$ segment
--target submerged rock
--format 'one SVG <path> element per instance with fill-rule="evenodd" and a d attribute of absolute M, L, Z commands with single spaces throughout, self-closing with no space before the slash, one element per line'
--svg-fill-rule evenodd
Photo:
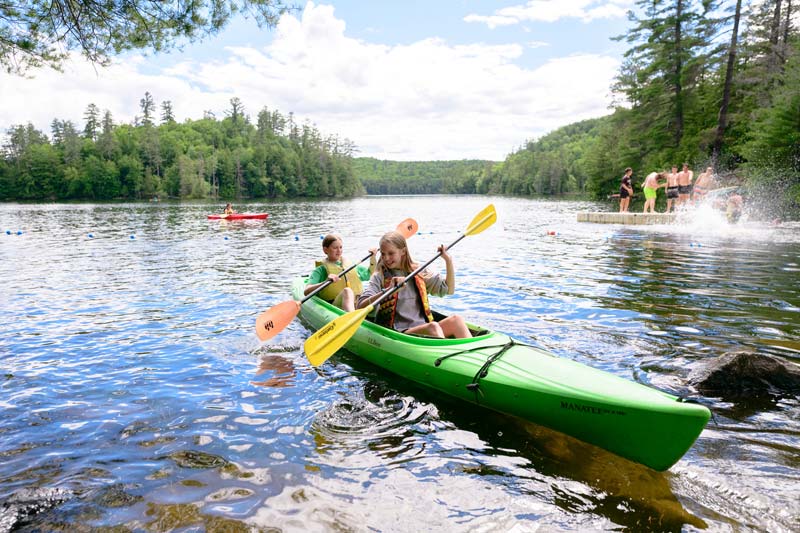
<path fill-rule="evenodd" d="M 690 381 L 702 394 L 729 399 L 750 399 L 756 397 L 793 395 L 800 394 L 800 365 L 770 355 L 746 352 L 733 352 L 710 361 L 690 374 Z"/>
<path fill-rule="evenodd" d="M 25 488 L 16 492 L 0 505 L 0 532 L 4 533 L 15 529 L 29 517 L 59 505 L 72 497 L 72 492 L 64 489 L 56 488 L 41 487 L 39 488 Z"/>

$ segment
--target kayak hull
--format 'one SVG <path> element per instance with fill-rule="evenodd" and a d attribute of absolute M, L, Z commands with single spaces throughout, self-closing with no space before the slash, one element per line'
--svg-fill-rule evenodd
<path fill-rule="evenodd" d="M 267 219 L 269 213 L 235 213 L 224 216 L 226 215 L 215 214 L 207 215 L 207 218 L 211 220 L 234 220 L 257 219 Z"/>
<path fill-rule="evenodd" d="M 682 402 L 678 397 L 571 360 L 557 357 L 539 348 L 520 343 L 501 333 L 486 331 L 471 339 L 437 339 L 407 335 L 365 321 L 343 348 L 369 362 L 396 374 L 468 402 L 511 415 L 557 430 L 659 471 L 666 470 L 681 458 L 695 441 L 710 418 L 710 411 L 702 405 Z M 341 310 L 314 296 L 302 305 L 299 315 L 316 330 L 344 313 Z M 302 300 L 305 280 L 299 279 L 293 283 L 292 292 L 296 300 Z"/>

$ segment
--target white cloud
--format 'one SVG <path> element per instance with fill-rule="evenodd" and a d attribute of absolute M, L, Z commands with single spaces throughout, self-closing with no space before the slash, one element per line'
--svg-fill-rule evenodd
<path fill-rule="evenodd" d="M 464 22 L 475 22 L 484 23 L 491 29 L 503 26 L 518 24 L 526 21 L 551 23 L 566 18 L 575 18 L 587 22 L 596 19 L 624 17 L 633 4 L 633 0 L 529 0 L 525 5 L 514 5 L 496 10 L 493 15 L 484 15 L 470 14 L 463 18 Z"/>
<path fill-rule="evenodd" d="M 486 16 L 474 14 L 471 14 L 464 17 L 464 22 L 472 22 L 485 23 L 490 29 L 494 29 L 500 26 L 514 25 L 520 22 L 519 18 L 511 16 L 504 16 L 496 15 Z"/>
<path fill-rule="evenodd" d="M 527 44 L 528 47 L 533 49 L 537 48 L 548 47 L 550 46 L 550 43 L 543 41 L 529 41 Z"/>
<path fill-rule="evenodd" d="M 72 119 L 82 128 L 82 113 L 90 102 L 111 110 L 117 121 L 130 121 L 139 111 L 139 99 L 149 90 L 158 102 L 171 99 L 178 120 L 201 118 L 204 110 L 213 110 L 220 118 L 234 96 L 239 97 L 252 117 L 264 106 L 286 113 L 294 111 L 297 121 L 312 120 L 324 134 L 337 134 L 354 140 L 363 155 L 406 160 L 481 158 L 499 160 L 526 140 L 571 122 L 606 114 L 611 81 L 618 67 L 618 60 L 609 56 L 586 54 L 554 59 L 534 69 L 516 65 L 526 46 L 542 46 L 538 43 L 497 45 L 477 44 L 455 46 L 435 37 L 404 45 L 384 46 L 345 36 L 345 22 L 335 17 L 333 7 L 308 3 L 300 18 L 284 15 L 270 44 L 262 49 L 227 47 L 225 60 L 198 61 L 188 57 L 168 68 L 151 74 L 143 57 L 94 71 L 91 66 L 75 60 L 63 74 L 41 70 L 32 81 L 0 74 L 0 128 L 29 121 L 48 132 L 52 118 Z"/>

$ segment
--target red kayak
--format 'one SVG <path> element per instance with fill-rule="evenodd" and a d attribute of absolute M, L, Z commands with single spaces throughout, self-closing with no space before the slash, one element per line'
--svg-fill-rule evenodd
<path fill-rule="evenodd" d="M 207 215 L 207 218 L 213 220 L 233 220 L 256 219 L 266 219 L 269 215 L 266 213 L 235 213 L 226 215 L 224 214 L 215 214 Z"/>

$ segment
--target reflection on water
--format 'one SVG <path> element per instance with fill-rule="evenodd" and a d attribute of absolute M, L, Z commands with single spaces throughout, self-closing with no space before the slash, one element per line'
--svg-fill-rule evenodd
<path fill-rule="evenodd" d="M 264 354 L 260 356 L 259 364 L 254 376 L 260 377 L 256 380 L 252 380 L 251 384 L 260 386 L 273 387 L 289 387 L 293 386 L 293 379 L 296 375 L 296 371 L 290 358 L 280 355 Z M 299 350 L 296 346 L 292 351 Z"/>
<path fill-rule="evenodd" d="M 800 363 L 800 225 L 745 220 L 732 227 L 714 211 L 703 211 L 672 226 L 633 227 L 577 224 L 575 212 L 598 207 L 590 203 L 475 197 L 392 197 L 320 202 L 252 203 L 239 209 L 271 213 L 268 221 L 206 221 L 216 206 L 198 204 L 0 205 L 0 309 L 8 319 L 0 327 L 0 529 L 44 530 L 120 526 L 133 530 L 281 528 L 285 530 L 563 530 L 800 529 L 800 508 L 796 496 L 800 475 L 800 397 L 772 397 L 764 404 L 699 396 L 686 381 L 691 370 L 729 351 L 751 350 Z M 262 346 L 252 333 L 256 315 L 286 299 L 292 278 L 310 271 L 321 252 L 320 236 L 333 230 L 343 235 L 346 256 L 361 257 L 384 232 L 409 216 L 418 221 L 421 232 L 408 241 L 414 257 L 422 262 L 435 254 L 438 244 L 452 242 L 487 202 L 494 201 L 500 218 L 493 228 L 462 241 L 452 251 L 457 271 L 456 295 L 433 302 L 441 309 L 572 359 L 700 401 L 714 410 L 715 418 L 686 456 L 668 472 L 658 473 L 552 431 L 457 402 L 383 372 L 342 351 L 319 369 L 310 368 L 301 349 L 308 332 L 298 320 Z"/>

